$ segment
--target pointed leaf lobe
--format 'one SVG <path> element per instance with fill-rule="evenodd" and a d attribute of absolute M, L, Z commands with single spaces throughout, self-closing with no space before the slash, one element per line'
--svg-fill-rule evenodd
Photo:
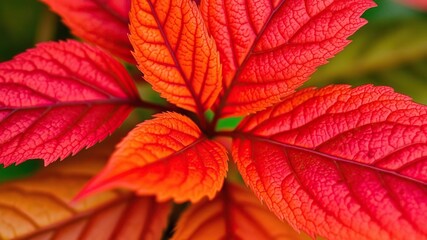
<path fill-rule="evenodd" d="M 139 68 L 145 75 L 146 80 L 166 99 L 182 108 L 195 112 L 202 116 L 205 111 L 209 109 L 216 99 L 221 89 L 221 66 L 219 60 L 219 55 L 214 41 L 208 32 L 195 2 L 190 0 L 164 1 L 154 1 L 150 0 L 138 1 L 134 0 L 130 15 L 130 28 L 131 34 L 130 39 L 135 49 L 135 55 Z"/>
<path fill-rule="evenodd" d="M 102 140 L 122 123 L 132 109 L 132 105 L 138 101 L 138 95 L 134 84 L 124 68 L 117 62 L 102 51 L 84 44 L 73 41 L 40 44 L 35 48 L 17 56 L 12 60 L 0 64 L 0 95 L 4 96 L 0 101 L 0 164 L 8 165 L 14 163 L 20 163 L 28 159 L 41 158 L 48 164 L 58 159 L 62 159 Z"/>
<path fill-rule="evenodd" d="M 171 240 L 186 239 L 206 239 L 208 235 L 210 239 L 266 239 L 285 240 L 310 239 L 306 235 L 297 233 L 287 224 L 282 222 L 278 219 L 263 206 L 261 204 L 251 192 L 244 188 L 235 184 L 230 183 L 226 183 L 221 192 L 212 201 L 204 201 L 191 206 L 186 211 L 180 219 L 176 227 L 176 231 Z"/>
<path fill-rule="evenodd" d="M 216 112 L 222 116 L 229 116 L 246 115 L 265 108 L 279 102 L 282 98 L 291 93 L 309 78 L 318 66 L 325 64 L 327 60 L 343 49 L 349 42 L 347 38 L 367 22 L 359 17 L 367 9 L 374 6 L 373 0 L 330 0 L 326 1 L 298 0 L 266 1 L 244 0 L 235 1 L 225 0 L 203 0 L 200 9 L 207 25 L 217 44 L 223 66 L 223 73 L 224 77 L 222 98 L 217 107 Z"/>
<path fill-rule="evenodd" d="M 302 230 L 332 239 L 419 239 L 426 235 L 427 229 L 424 223 L 427 218 L 427 183 L 426 179 L 427 167 L 427 108 L 412 102 L 409 98 L 395 93 L 389 88 L 368 86 L 352 89 L 347 86 L 333 86 L 320 89 L 307 89 L 293 95 L 280 104 L 245 119 L 239 127 L 240 135 L 233 140 L 233 156 L 245 180 L 274 213 Z"/>
<path fill-rule="evenodd" d="M 0 239 L 50 239 L 54 240 L 73 239 L 96 239 L 100 240 L 119 239 L 135 240 L 140 239 L 156 240 L 161 238 L 163 231 L 166 226 L 171 207 L 171 203 L 157 203 L 153 197 L 139 197 L 127 192 L 111 191 L 102 193 L 75 204 L 70 204 L 72 198 L 87 180 L 96 174 L 106 161 L 112 146 L 103 143 L 93 149 L 80 153 L 68 161 L 57 164 L 53 164 L 29 178 L 6 183 L 0 185 Z"/>
<path fill-rule="evenodd" d="M 141 194 L 155 194 L 159 200 L 163 200 L 172 198 L 176 201 L 180 202 L 189 200 L 194 202 L 206 196 L 213 198 L 220 189 L 226 175 L 228 158 L 225 148 L 220 144 L 203 136 L 197 126 L 188 118 L 176 113 L 163 113 L 156 115 L 155 119 L 146 121 L 131 131 L 127 137 L 121 142 L 106 168 L 83 189 L 79 197 L 101 190 L 114 187 L 124 187 L 132 189 Z"/>
<path fill-rule="evenodd" d="M 131 53 L 132 47 L 128 39 L 128 28 L 129 20 L 130 0 L 75 0 L 71 1 L 65 0 L 41 0 L 45 3 L 55 12 L 61 16 L 63 21 L 71 30 L 75 35 L 89 42 L 99 46 L 110 52 L 116 56 L 130 63 L 134 63 L 135 61 Z"/>

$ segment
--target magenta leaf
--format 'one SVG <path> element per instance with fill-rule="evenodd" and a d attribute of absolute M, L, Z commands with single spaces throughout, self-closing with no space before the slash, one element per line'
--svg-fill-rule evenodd
<path fill-rule="evenodd" d="M 84 147 L 89 147 L 103 139 L 118 127 L 125 119 L 132 109 L 132 105 L 138 101 L 138 95 L 134 84 L 124 68 L 115 60 L 99 49 L 74 41 L 56 43 L 52 42 L 38 45 L 37 47 L 17 56 L 12 60 L 0 64 L 0 130 L 0 164 L 9 165 L 13 163 L 20 163 L 30 159 L 40 158 L 45 160 L 46 165 L 54 161 L 76 153 Z"/>

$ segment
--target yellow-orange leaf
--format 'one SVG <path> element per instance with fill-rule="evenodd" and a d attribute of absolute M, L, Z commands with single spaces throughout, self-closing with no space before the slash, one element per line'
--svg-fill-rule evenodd
<path fill-rule="evenodd" d="M 225 148 L 217 142 L 206 138 L 194 122 L 189 118 L 176 113 L 164 113 L 156 115 L 155 119 L 146 121 L 135 128 L 129 134 L 119 145 L 106 168 L 82 190 L 77 198 L 81 198 L 91 193 L 115 187 L 125 187 L 136 191 L 140 194 L 155 194 L 161 200 L 173 198 L 176 202 L 189 201 L 197 201 L 206 196 L 212 199 L 221 188 L 226 175 L 228 158 Z"/>
<path fill-rule="evenodd" d="M 158 1 L 148 0 L 138 1 L 134 0 L 132 4 L 130 15 L 130 40 L 134 48 L 134 54 L 140 69 L 145 75 L 145 79 L 152 84 L 153 88 L 169 101 L 185 109 L 196 112 L 200 115 L 214 103 L 222 87 L 221 77 L 222 73 L 219 56 L 214 40 L 209 34 L 196 3 L 191 0 L 174 0 Z"/>
<path fill-rule="evenodd" d="M 153 197 L 138 197 L 127 192 L 113 191 L 105 192 L 86 199 L 76 204 L 70 204 L 71 200 L 86 181 L 98 172 L 107 159 L 106 146 L 101 146 L 93 151 L 88 151 L 78 155 L 69 160 L 59 164 L 54 164 L 44 169 L 34 176 L 27 179 L 10 182 L 0 185 L 0 239 L 49 239 L 53 240 L 94 239 L 100 240 L 117 239 L 135 240 L 140 239 L 160 239 L 165 228 L 170 210 L 170 203 L 157 203 Z"/>
<path fill-rule="evenodd" d="M 175 233 L 172 240 L 191 239 L 191 240 L 228 239 L 232 239 L 259 240 L 263 239 L 286 240 L 310 239 L 307 235 L 298 233 L 289 225 L 281 221 L 258 201 L 259 200 L 248 190 L 237 184 L 227 183 L 221 192 L 213 201 L 204 201 L 191 206 L 183 215 L 178 222 Z"/>

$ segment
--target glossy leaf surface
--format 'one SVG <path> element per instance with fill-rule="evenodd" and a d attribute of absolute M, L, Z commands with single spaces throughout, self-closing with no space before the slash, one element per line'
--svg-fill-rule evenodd
<path fill-rule="evenodd" d="M 210 32 L 214 37 L 220 53 L 223 66 L 224 86 L 223 98 L 219 105 L 217 111 L 223 116 L 245 115 L 265 108 L 279 102 L 283 97 L 293 92 L 298 87 L 305 82 L 318 66 L 326 63 L 327 59 L 332 57 L 350 42 L 346 39 L 366 22 L 359 17 L 364 11 L 375 4 L 370 0 L 334 0 L 322 1 L 312 0 L 308 1 L 304 0 L 258 1 L 202 0 L 200 8 Z"/>
<path fill-rule="evenodd" d="M 176 113 L 165 113 L 156 115 L 156 119 L 145 121 L 133 130 L 129 134 L 119 145 L 106 168 L 83 189 L 78 198 L 80 198 L 94 192 L 113 187 L 125 187 L 136 191 L 140 194 L 155 194 L 160 201 L 171 198 L 178 202 L 189 201 L 197 201 L 203 197 L 207 196 L 211 199 L 220 190 L 227 171 L 227 154 L 225 148 L 218 143 L 203 136 L 198 127 L 188 118 Z"/>
<path fill-rule="evenodd" d="M 211 201 L 204 201 L 191 206 L 182 216 L 177 224 L 176 231 L 171 240 L 190 239 L 199 240 L 210 239 L 243 239 L 252 240 L 265 239 L 284 240 L 311 239 L 307 236 L 296 232 L 292 227 L 285 223 L 280 221 L 275 215 L 268 211 L 251 192 L 244 188 L 235 184 L 227 183 L 220 193 Z"/>
<path fill-rule="evenodd" d="M 185 109 L 196 112 L 201 116 L 213 104 L 221 89 L 221 66 L 219 62 L 219 55 L 214 42 L 207 30 L 197 6 L 192 0 L 162 1 L 156 1 L 146 0 L 140 1 L 134 0 L 130 15 L 130 28 L 131 34 L 130 39 L 135 51 L 135 55 L 139 68 L 145 75 L 146 80 L 153 85 L 153 88 L 169 101 Z"/>
<path fill-rule="evenodd" d="M 139 100 L 135 86 L 124 68 L 116 61 L 100 50 L 74 41 L 55 43 L 45 43 L 17 56 L 12 60 L 0 64 L 0 130 L 0 164 L 8 165 L 14 163 L 20 163 L 29 159 L 39 158 L 44 159 L 46 165 L 58 159 L 62 159 L 81 150 L 82 148 L 91 146 L 103 139 L 118 127 L 125 119 L 132 109 L 132 105 Z"/>
<path fill-rule="evenodd" d="M 278 217 L 286 219 L 298 228 L 315 235 L 323 236 L 329 239 L 423 239 L 427 233 L 426 223 L 427 215 L 427 107 L 414 103 L 407 97 L 393 92 L 390 88 L 382 87 L 364 86 L 352 89 L 347 86 L 339 85 L 316 90 L 312 89 L 303 90 L 287 98 L 283 103 L 245 119 L 239 127 L 237 135 L 233 143 L 233 156 L 244 179 Z"/>
<path fill-rule="evenodd" d="M 116 56 L 130 63 L 134 63 L 135 61 L 131 53 L 132 47 L 128 38 L 128 28 L 129 20 L 130 0 L 71 0 L 40 0 L 50 6 L 52 10 L 61 16 L 63 21 L 72 31 L 75 35 L 89 42 L 97 45 L 107 50 Z"/>
<path fill-rule="evenodd" d="M 101 143 L 95 150 L 91 149 L 57 165 L 53 164 L 46 168 L 32 177 L 26 179 L 6 183 L 0 186 L 0 239 L 7 239 L 54 240 L 95 239 L 99 240 L 120 239 L 134 240 L 141 239 L 157 240 L 161 238 L 163 231 L 166 226 L 170 208 L 170 203 L 157 203 L 153 197 L 138 197 L 126 192 L 114 191 L 104 192 L 74 204 L 70 204 L 71 200 L 85 182 L 97 173 L 108 158 L 110 147 Z"/>

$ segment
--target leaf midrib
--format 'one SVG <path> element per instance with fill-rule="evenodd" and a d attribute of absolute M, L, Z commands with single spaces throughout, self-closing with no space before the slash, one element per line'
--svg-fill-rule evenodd
<path fill-rule="evenodd" d="M 152 15 L 155 20 L 158 27 L 158 29 L 161 34 L 165 44 L 170 54 L 170 55 L 174 62 L 176 68 L 182 77 L 188 90 L 193 98 L 196 110 L 199 117 L 202 118 L 204 117 L 204 109 L 203 104 L 200 100 L 200 97 L 196 92 L 187 76 L 185 74 L 181 66 L 181 64 L 174 50 L 171 45 L 171 44 L 158 15 L 154 5 L 150 0 L 147 0 L 147 4 L 149 5 Z M 169 6 L 169 11 L 172 6 Z M 192 62 L 194 65 L 194 58 Z M 181 25 L 183 24 L 185 23 L 181 23 Z"/>
<path fill-rule="evenodd" d="M 44 226 L 32 232 L 14 239 L 19 240 L 29 239 L 37 236 L 47 232 L 54 231 L 63 226 L 68 226 L 79 221 L 90 218 L 97 213 L 102 212 L 119 204 L 124 202 L 128 203 L 135 196 L 131 194 L 123 194 L 118 191 L 114 191 L 119 195 L 114 199 L 98 206 L 94 208 L 83 211 L 76 214 L 70 218 L 65 219 L 61 221 L 50 224 L 51 225 Z"/>
<path fill-rule="evenodd" d="M 293 145 L 285 143 L 280 142 L 266 137 L 254 135 L 252 134 L 240 132 L 234 132 L 234 138 L 246 139 L 252 141 L 259 141 L 268 143 L 283 147 L 289 149 L 300 151 L 322 157 L 333 161 L 334 162 L 342 163 L 364 168 L 378 173 L 385 174 L 396 177 L 400 179 L 408 181 L 427 188 L 427 183 L 412 177 L 407 176 L 394 171 L 360 162 L 355 161 L 336 156 L 311 149 L 305 147 Z"/>
<path fill-rule="evenodd" d="M 40 109 L 48 108 L 63 107 L 68 107 L 84 105 L 88 106 L 95 105 L 113 105 L 134 106 L 138 105 L 138 101 L 117 98 L 114 98 L 110 99 L 106 99 L 100 100 L 96 99 L 92 100 L 70 101 L 62 102 L 63 101 L 53 102 L 49 104 L 44 104 L 29 106 L 0 106 L 0 111 L 10 110 L 11 111 L 33 110 Z"/>

